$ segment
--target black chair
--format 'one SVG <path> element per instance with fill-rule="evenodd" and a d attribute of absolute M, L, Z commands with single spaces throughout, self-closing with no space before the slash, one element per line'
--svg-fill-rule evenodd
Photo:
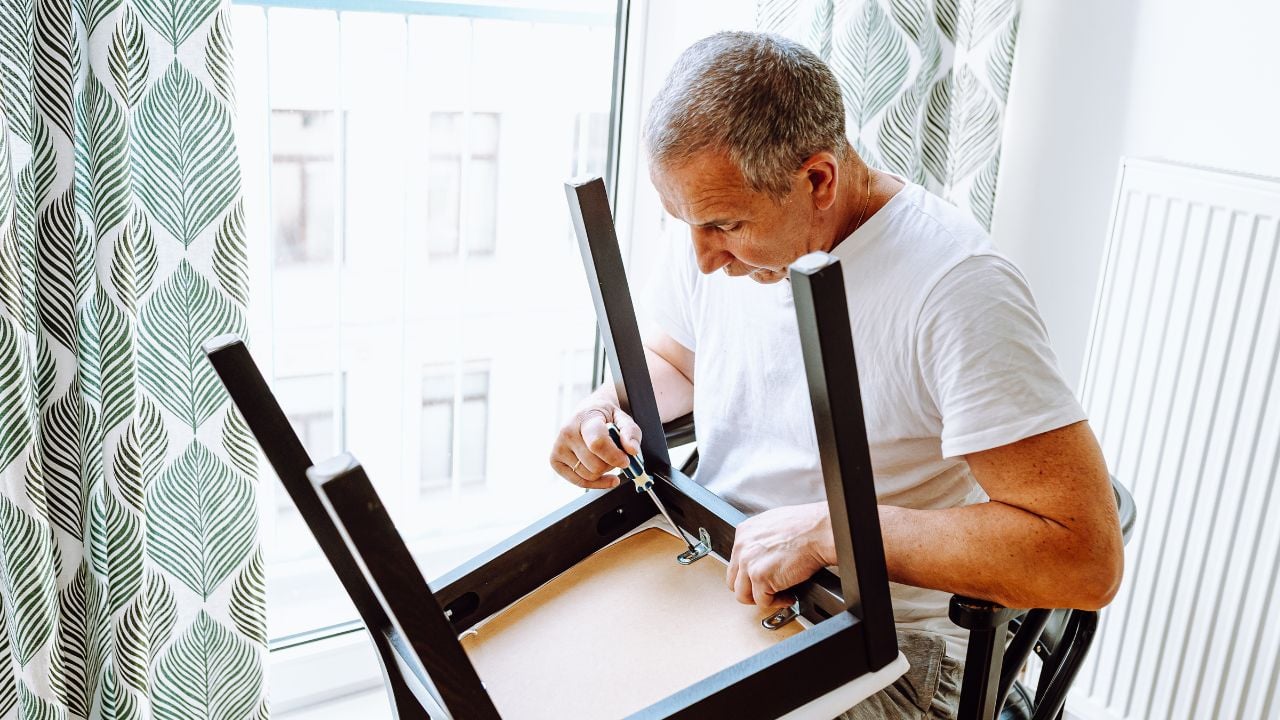
<path fill-rule="evenodd" d="M 952 621 L 970 632 L 958 716 L 959 720 L 1060 720 L 1067 694 L 1091 646 L 1098 623 L 1099 612 L 1067 609 L 1010 609 L 988 601 L 956 595 L 951 598 L 949 614 Z M 1136 521 L 1136 506 L 1130 493 L 1112 476 L 1111 481 L 1117 504 L 1124 541 L 1128 542 Z M 668 443 L 674 447 L 696 442 L 696 435 L 692 414 L 662 424 Z M 1042 663 L 1037 686 L 1033 693 L 1017 679 L 1033 651 Z M 699 461 L 696 448 L 681 467 L 683 474 L 692 477 Z M 1009 639 L 1003 652 L 996 652 L 998 642 Z"/>

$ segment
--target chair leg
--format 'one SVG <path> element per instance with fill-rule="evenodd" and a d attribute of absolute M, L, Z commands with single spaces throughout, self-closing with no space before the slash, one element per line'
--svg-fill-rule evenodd
<path fill-rule="evenodd" d="M 1070 637 L 1070 647 L 1058 650 L 1060 654 L 1065 654 L 1065 659 L 1054 671 L 1047 685 L 1042 682 L 1043 692 L 1037 700 L 1036 710 L 1033 715 L 1033 720 L 1049 720 L 1053 718 L 1061 719 L 1067 692 L 1078 673 L 1092 643 L 1098 625 L 1098 612 L 1073 610 L 1069 619 L 1064 638 Z"/>
<path fill-rule="evenodd" d="M 1008 624 L 1006 621 L 990 629 L 971 629 L 962 683 L 957 720 L 994 720 L 998 701 L 998 688 L 1003 661 L 1003 640 L 1006 636 Z"/>

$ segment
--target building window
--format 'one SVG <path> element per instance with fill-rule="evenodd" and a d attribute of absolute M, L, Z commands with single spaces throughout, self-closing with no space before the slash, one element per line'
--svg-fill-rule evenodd
<path fill-rule="evenodd" d="M 464 242 L 468 255 L 487 255 L 493 253 L 496 245 L 498 180 L 499 117 L 498 113 L 471 113 L 468 120 L 462 112 L 432 112 L 430 118 L 430 149 L 428 173 L 428 251 L 431 258 L 457 257 Z M 464 157 L 469 159 L 464 170 Z"/>
<path fill-rule="evenodd" d="M 572 176 L 601 176 L 605 175 L 608 146 L 608 114 L 600 112 L 583 112 L 577 114 L 575 118 L 573 142 L 573 154 L 571 172 Z"/>
<path fill-rule="evenodd" d="M 423 376 L 421 417 L 422 421 L 420 489 L 424 494 L 459 487 L 477 486 L 484 483 L 486 470 L 489 403 L 489 372 L 487 368 L 470 368 L 457 375 L 451 367 L 426 369 Z"/>
<path fill-rule="evenodd" d="M 293 429 L 313 462 L 321 462 L 338 454 L 345 444 L 341 420 L 345 403 L 345 374 L 322 373 L 276 378 L 273 383 L 273 390 Z M 277 487 L 276 500 L 276 512 L 285 514 L 297 512 L 292 500 L 282 487 Z"/>
<path fill-rule="evenodd" d="M 558 411 L 555 419 L 557 426 L 568 420 L 570 414 L 594 388 L 592 384 L 594 355 L 591 349 L 575 349 L 561 352 L 561 364 Z"/>
<path fill-rule="evenodd" d="M 335 148 L 337 141 L 333 110 L 273 109 L 271 115 L 272 188 L 271 193 L 276 266 L 327 262 L 333 258 L 334 228 L 334 204 L 336 196 Z"/>

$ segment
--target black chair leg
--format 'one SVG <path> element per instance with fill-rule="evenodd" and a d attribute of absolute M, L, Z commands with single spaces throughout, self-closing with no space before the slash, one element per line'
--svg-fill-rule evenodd
<path fill-rule="evenodd" d="M 971 629 L 957 720 L 993 720 L 999 703 L 998 690 L 1003 660 L 1004 644 L 1008 623 L 1004 622 L 990 629 Z"/>

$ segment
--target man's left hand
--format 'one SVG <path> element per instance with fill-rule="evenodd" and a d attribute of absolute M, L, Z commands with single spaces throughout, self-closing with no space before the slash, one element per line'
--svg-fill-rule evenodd
<path fill-rule="evenodd" d="M 726 577 L 727 583 L 739 602 L 756 605 L 762 609 L 786 607 L 795 600 L 779 593 L 808 579 L 819 570 L 834 562 L 834 544 L 826 503 L 820 503 L 776 508 L 750 518 L 738 526 Z"/>

